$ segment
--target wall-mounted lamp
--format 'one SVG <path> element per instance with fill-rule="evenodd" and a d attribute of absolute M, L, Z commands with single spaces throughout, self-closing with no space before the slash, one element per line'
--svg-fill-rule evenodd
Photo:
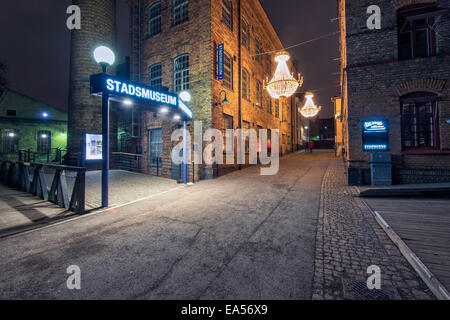
<path fill-rule="evenodd" d="M 215 106 L 218 106 L 224 104 L 228 104 L 230 103 L 227 98 L 227 94 L 225 90 L 222 90 L 219 94 L 219 102 L 221 99 L 222 93 L 224 93 L 224 98 L 221 102 L 215 103 Z"/>

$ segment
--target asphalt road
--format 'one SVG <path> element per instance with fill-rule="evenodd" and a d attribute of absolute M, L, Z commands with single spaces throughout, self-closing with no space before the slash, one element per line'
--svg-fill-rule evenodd
<path fill-rule="evenodd" d="M 310 299 L 312 295 L 312 280 L 314 272 L 315 239 L 322 178 L 330 161 L 336 161 L 333 153 L 290 154 L 281 159 L 280 170 L 277 176 L 261 176 L 258 166 L 231 173 L 215 180 L 201 182 L 189 187 L 181 186 L 143 201 L 13 237 L 0 240 L 0 299 L 259 299 Z M 72 264 L 81 268 L 81 290 L 68 290 L 66 284 L 69 275 L 65 271 Z"/>

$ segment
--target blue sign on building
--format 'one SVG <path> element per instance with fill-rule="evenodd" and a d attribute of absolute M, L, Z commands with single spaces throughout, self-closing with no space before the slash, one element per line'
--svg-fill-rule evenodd
<path fill-rule="evenodd" d="M 363 121 L 362 125 L 362 129 L 363 151 L 387 151 L 389 148 L 389 138 L 388 140 L 389 132 L 388 133 L 389 128 L 388 121 L 381 119 L 376 119 L 374 120 L 367 120 Z"/>
<path fill-rule="evenodd" d="M 224 78 L 224 45 L 223 43 L 218 45 L 217 54 L 217 76 L 218 80 L 223 80 Z"/>
<path fill-rule="evenodd" d="M 123 79 L 105 74 L 92 75 L 90 83 L 91 89 L 91 94 L 96 95 L 100 95 L 104 92 L 108 93 L 113 97 L 127 97 L 146 105 L 165 105 L 169 107 L 172 112 L 179 111 L 183 116 L 189 120 L 193 119 L 193 112 L 191 108 L 174 94 L 163 90 L 156 90 L 153 88 L 140 84 L 130 82 Z"/>

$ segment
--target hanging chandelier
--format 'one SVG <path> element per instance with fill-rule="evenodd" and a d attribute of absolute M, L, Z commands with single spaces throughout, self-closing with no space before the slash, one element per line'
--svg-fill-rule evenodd
<path fill-rule="evenodd" d="M 277 99 L 281 97 L 289 97 L 293 95 L 299 87 L 303 86 L 303 77 L 298 76 L 299 80 L 296 80 L 292 74 L 289 71 L 287 64 L 287 62 L 290 58 L 289 54 L 283 50 L 275 57 L 275 61 L 278 62 L 277 68 L 274 75 L 273 79 L 268 83 L 264 85 L 271 97 Z"/>
<path fill-rule="evenodd" d="M 307 99 L 305 104 L 304 107 L 299 110 L 303 117 L 307 118 L 311 118 L 316 116 L 319 112 L 321 110 L 321 106 L 317 107 L 314 103 L 312 99 L 314 97 L 313 93 L 309 92 L 307 92 L 305 96 L 306 98 Z"/>

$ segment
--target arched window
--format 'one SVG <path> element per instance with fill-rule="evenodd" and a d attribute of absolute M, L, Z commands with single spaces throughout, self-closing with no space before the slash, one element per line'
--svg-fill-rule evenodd
<path fill-rule="evenodd" d="M 162 68 L 161 63 L 157 63 L 152 65 L 149 67 L 149 86 L 150 86 L 156 89 L 160 89 L 162 86 Z"/>
<path fill-rule="evenodd" d="M 148 33 L 149 37 L 153 36 L 160 33 L 161 31 L 161 2 L 159 1 L 150 6 L 148 10 Z"/>
<path fill-rule="evenodd" d="M 189 56 L 188 54 L 184 54 L 179 56 L 174 59 L 174 92 L 178 92 L 189 89 Z"/>
<path fill-rule="evenodd" d="M 436 33 L 436 27 L 435 23 L 438 17 L 444 13 L 446 9 L 439 8 L 428 4 L 421 4 L 409 6 L 399 9 L 397 13 L 398 35 L 398 40 L 399 60 L 427 57 L 436 55 L 437 44 Z"/>
<path fill-rule="evenodd" d="M 173 0 L 173 5 L 172 12 L 173 18 L 172 25 L 174 26 L 182 23 L 188 20 L 188 0 Z"/>
<path fill-rule="evenodd" d="M 439 130 L 438 107 L 438 98 L 436 94 L 424 92 L 417 92 L 406 95 L 401 98 L 402 142 L 403 151 L 404 150 L 439 149 Z"/>

